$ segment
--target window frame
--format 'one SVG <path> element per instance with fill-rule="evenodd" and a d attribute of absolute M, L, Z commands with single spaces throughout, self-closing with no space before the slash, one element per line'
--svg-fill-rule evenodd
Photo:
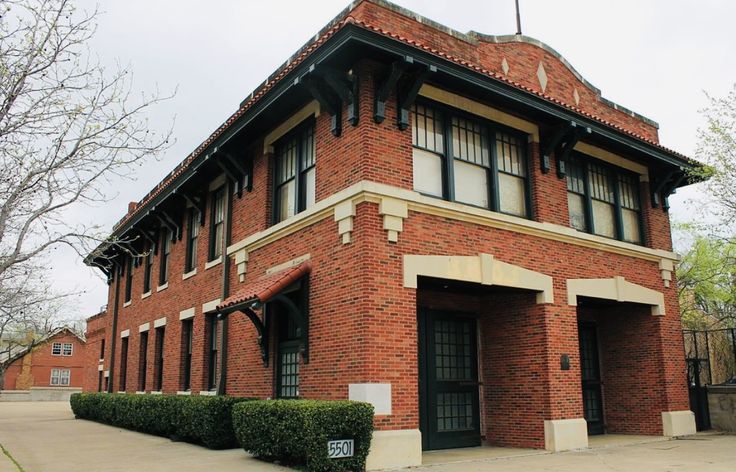
<path fill-rule="evenodd" d="M 160 244 L 161 244 L 159 257 L 160 261 L 159 266 L 159 286 L 163 286 L 167 284 L 169 280 L 170 260 L 172 245 L 173 232 L 168 228 L 164 227 L 161 231 L 161 237 Z"/>
<path fill-rule="evenodd" d="M 69 357 L 73 356 L 73 343 L 63 343 L 62 346 L 62 353 L 61 355 L 65 357 Z M 68 348 L 68 354 L 67 351 L 67 346 Z"/>
<path fill-rule="evenodd" d="M 153 391 L 162 391 L 163 383 L 164 354 L 165 332 L 165 326 L 161 326 L 154 329 L 154 380 Z"/>
<path fill-rule="evenodd" d="M 223 184 L 215 189 L 210 193 L 211 202 L 210 203 L 209 240 L 208 255 L 208 262 L 215 261 L 223 256 L 224 237 L 226 214 L 229 210 L 227 207 L 227 185 Z M 222 197 L 223 212 L 221 221 L 215 221 L 217 202 Z M 223 229 L 219 238 L 216 237 L 216 230 L 221 227 Z"/>
<path fill-rule="evenodd" d="M 148 349 L 149 331 L 144 331 L 139 333 L 140 334 L 139 347 L 139 368 L 138 387 L 138 391 L 145 391 L 146 389 L 148 356 Z"/>
<path fill-rule="evenodd" d="M 119 380 L 118 391 L 126 391 L 127 387 L 127 371 L 129 343 L 129 337 L 121 338 L 121 366 L 119 376 Z"/>
<path fill-rule="evenodd" d="M 127 303 L 132 301 L 132 296 L 133 274 L 133 258 L 131 254 L 127 255 L 127 259 L 125 279 L 125 285 L 124 302 Z"/>
<path fill-rule="evenodd" d="M 442 121 L 443 153 L 416 145 L 412 142 L 412 149 L 418 149 L 438 155 L 441 159 L 442 197 L 413 189 L 423 195 L 507 215 L 528 219 L 533 219 L 530 157 L 529 134 L 525 132 L 458 108 L 453 107 L 425 98 L 419 97 L 414 104 L 435 110 Z M 452 117 L 478 123 L 483 131 L 481 136 L 487 142 L 489 150 L 489 167 L 453 156 Z M 454 170 L 456 159 L 477 167 L 486 168 L 489 207 L 467 203 L 456 199 Z M 499 181 L 499 173 L 504 173 L 523 179 L 524 187 L 525 211 L 523 215 L 501 211 L 501 199 Z M 510 135 L 519 139 L 519 151 L 522 155 L 524 176 L 508 173 L 498 169 L 497 133 L 502 133 Z M 414 105 L 411 112 L 412 141 L 417 118 Z"/>
<path fill-rule="evenodd" d="M 193 343 L 194 321 L 193 318 L 182 320 L 182 354 L 181 358 L 182 362 L 181 371 L 182 375 L 181 382 L 181 387 L 183 391 L 189 391 L 191 388 L 191 369 L 192 361 Z"/>
<path fill-rule="evenodd" d="M 62 356 L 63 348 L 62 343 L 60 342 L 53 342 L 52 345 L 52 356 Z M 57 346 L 58 348 L 58 352 L 56 352 L 57 350 Z"/>
<path fill-rule="evenodd" d="M 71 370 L 63 368 L 52 368 L 50 375 L 50 386 L 59 386 L 57 387 L 69 386 L 71 383 Z M 53 380 L 56 379 L 56 382 Z M 62 374 L 66 373 L 66 375 Z M 66 380 L 66 382 L 63 381 Z"/>
<path fill-rule="evenodd" d="M 187 222 L 187 241 L 185 261 L 185 273 L 188 273 L 196 269 L 198 252 L 197 247 L 199 236 L 202 216 L 199 210 L 192 207 L 189 211 Z"/>
<path fill-rule="evenodd" d="M 586 154 L 575 151 L 566 163 L 568 167 L 579 166 L 584 177 L 583 184 L 584 194 L 569 190 L 567 182 L 570 171 L 566 177 L 566 193 L 574 193 L 583 197 L 584 216 L 586 229 L 583 231 L 572 226 L 569 220 L 569 207 L 568 211 L 568 223 L 572 229 L 605 238 L 642 246 L 646 246 L 642 191 L 640 183 L 640 175 L 630 170 L 620 167 Z M 612 238 L 595 232 L 595 224 L 593 212 L 593 200 L 599 200 L 592 196 L 589 168 L 591 162 L 605 171 L 608 185 L 613 189 L 614 200 L 612 204 L 614 208 L 614 237 Z M 635 185 L 635 194 L 638 200 L 639 210 L 634 210 L 638 215 L 637 219 L 639 236 L 639 241 L 631 241 L 624 239 L 623 208 L 621 201 L 621 190 L 619 184 L 621 175 L 632 178 Z"/>
<path fill-rule="evenodd" d="M 315 175 L 315 203 L 316 201 L 316 163 L 317 159 L 316 138 L 316 121 L 312 115 L 294 127 L 274 142 L 274 158 L 272 184 L 273 194 L 272 217 L 272 224 L 277 224 L 299 214 L 307 209 L 307 186 L 305 181 L 308 172 L 314 169 Z M 282 164 L 280 151 L 284 145 L 296 138 L 296 166 L 294 176 L 280 183 L 279 176 Z M 282 203 L 279 191 L 281 187 L 292 180 L 294 181 L 294 214 L 283 219 L 279 220 Z M 313 149 L 312 162 L 309 166 L 305 165 L 307 157 L 305 153 L 305 144 L 310 128 Z"/>
<path fill-rule="evenodd" d="M 207 315 L 207 354 L 207 390 L 213 391 L 217 389 L 218 365 L 217 364 L 219 351 L 218 352 L 219 344 L 218 340 L 219 334 L 219 321 L 216 314 L 211 315 Z"/>
<path fill-rule="evenodd" d="M 149 242 L 147 246 L 147 253 L 144 260 L 144 271 L 143 290 L 143 294 L 151 292 L 152 288 L 153 262 L 153 245 Z"/>

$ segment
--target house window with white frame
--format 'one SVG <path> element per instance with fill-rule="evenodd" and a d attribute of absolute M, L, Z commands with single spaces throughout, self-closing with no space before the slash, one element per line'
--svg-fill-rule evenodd
<path fill-rule="evenodd" d="M 50 386 L 70 386 L 70 369 L 62 369 L 54 368 L 51 371 Z"/>
<path fill-rule="evenodd" d="M 60 342 L 54 342 L 52 345 L 52 355 L 55 356 L 61 356 L 62 354 L 62 343 Z"/>

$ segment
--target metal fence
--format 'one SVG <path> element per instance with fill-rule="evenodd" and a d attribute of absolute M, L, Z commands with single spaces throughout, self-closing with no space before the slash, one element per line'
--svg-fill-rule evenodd
<path fill-rule="evenodd" d="M 736 328 L 728 329 L 700 330 L 684 330 L 684 338 L 686 358 L 690 367 L 691 363 L 699 371 L 696 379 L 690 376 L 691 384 L 697 380 L 696 385 L 703 386 L 730 383 L 736 383 Z"/>

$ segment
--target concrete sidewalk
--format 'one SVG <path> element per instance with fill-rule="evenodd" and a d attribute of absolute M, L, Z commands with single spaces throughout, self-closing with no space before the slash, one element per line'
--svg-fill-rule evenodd
<path fill-rule="evenodd" d="M 143 470 L 147 472 L 168 471 L 248 471 L 258 472 L 291 470 L 254 459 L 241 449 L 214 451 L 192 444 L 173 442 L 168 439 L 139 433 L 83 420 L 75 420 L 67 402 L 9 402 L 0 404 L 0 443 L 27 472 L 102 471 L 134 471 Z M 3 454 L 0 460 L 0 471 L 17 471 L 16 467 Z"/>
<path fill-rule="evenodd" d="M 239 471 L 258 472 L 291 470 L 256 460 L 241 450 L 213 451 L 197 446 L 81 420 L 75 420 L 67 403 L 63 402 L 0 403 L 0 443 L 27 472 L 102 471 L 210 471 Z M 596 438 L 591 444 L 599 446 L 583 451 L 552 454 L 543 451 L 493 448 L 477 448 L 425 453 L 425 465 L 411 470 L 430 472 L 493 472 L 498 471 L 519 472 L 542 471 L 566 472 L 606 470 L 632 472 L 668 471 L 677 472 L 732 472 L 736 470 L 736 435 L 702 434 L 677 440 L 652 437 L 624 437 Z M 0 472 L 17 472 L 17 468 L 4 454 L 0 453 Z"/>

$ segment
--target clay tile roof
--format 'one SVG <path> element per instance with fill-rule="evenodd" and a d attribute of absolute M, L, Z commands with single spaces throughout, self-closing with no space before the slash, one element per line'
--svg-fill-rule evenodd
<path fill-rule="evenodd" d="M 266 275 L 237 291 L 223 302 L 216 307 L 218 311 L 240 304 L 244 302 L 253 301 L 266 302 L 278 294 L 287 287 L 292 284 L 311 271 L 311 261 L 306 261 L 298 265 L 272 274 Z"/>

